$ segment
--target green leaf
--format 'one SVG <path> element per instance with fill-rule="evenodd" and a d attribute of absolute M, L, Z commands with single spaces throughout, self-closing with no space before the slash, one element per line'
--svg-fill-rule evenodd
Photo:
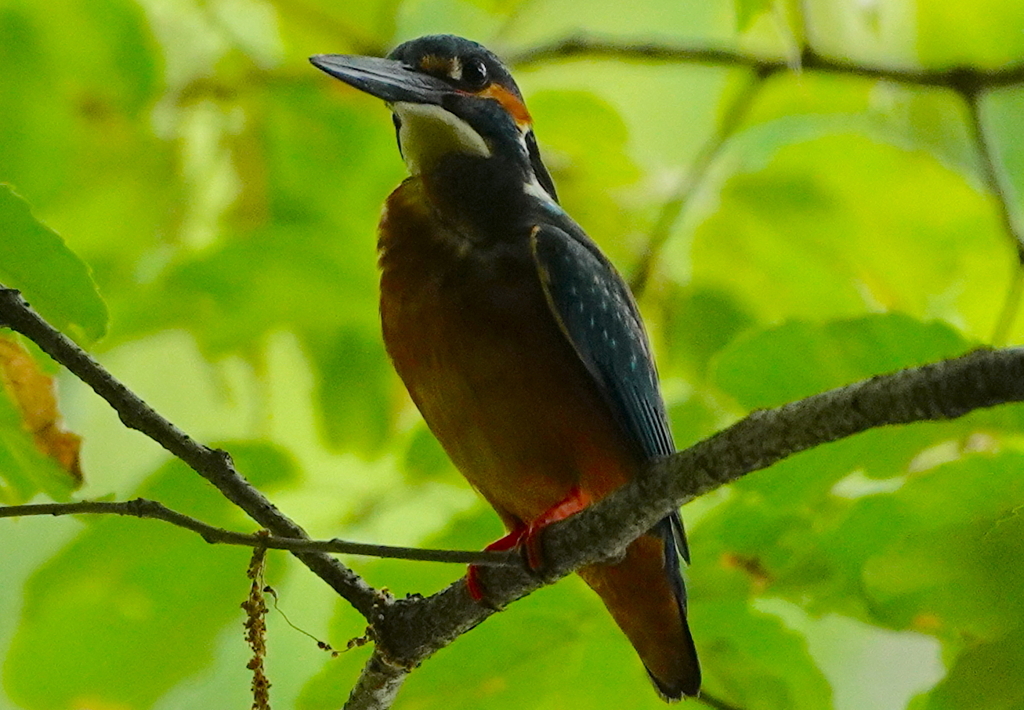
<path fill-rule="evenodd" d="M 1024 142 L 1019 139 L 1024 133 L 1024 91 L 1018 86 L 988 93 L 982 101 L 983 130 L 992 147 L 993 157 L 1000 186 L 1004 193 L 1000 198 L 1005 200 L 1019 234 L 1024 233 Z"/>
<path fill-rule="evenodd" d="M 402 468 L 409 481 L 414 484 L 447 479 L 461 481 L 454 466 L 444 450 L 425 424 L 420 424 L 415 428 L 410 437 L 407 449 L 405 451 Z"/>
<path fill-rule="evenodd" d="M 1024 707 L 1024 685 L 1014 681 L 1024 676 L 1024 645 L 1021 641 L 1021 626 L 1006 628 L 1007 634 L 996 642 L 979 644 L 962 654 L 951 667 L 947 676 L 929 693 L 916 699 L 913 708 L 917 710 L 1011 710 Z"/>
<path fill-rule="evenodd" d="M 732 396 L 746 409 L 771 407 L 874 376 L 963 354 L 969 345 L 951 328 L 939 322 L 925 323 L 903 314 L 893 313 L 867 316 L 817 325 L 801 322 L 793 322 L 744 336 L 720 353 L 716 370 L 716 380 L 719 387 Z"/>
<path fill-rule="evenodd" d="M 736 17 L 736 23 L 737 31 L 742 32 L 749 28 L 752 23 L 762 14 L 771 9 L 774 0 L 734 0 L 734 6 Z"/>
<path fill-rule="evenodd" d="M 394 386 L 394 377 L 384 350 L 378 328 L 341 329 L 332 337 L 309 337 L 310 349 L 317 376 L 317 392 L 321 421 L 328 444 L 342 451 L 377 451 L 385 443 L 390 423 L 390 409 L 387 402 Z"/>
<path fill-rule="evenodd" d="M 1009 248 L 990 203 L 961 175 L 921 152 L 900 150 L 852 133 L 815 138 L 822 129 L 843 130 L 844 125 L 796 118 L 752 128 L 737 137 L 717 168 L 727 179 L 693 236 L 692 251 L 682 232 L 667 245 L 664 262 L 680 282 L 732 293 L 743 310 L 762 320 L 846 318 L 878 310 L 901 311 L 922 320 L 943 319 L 979 341 L 990 336 L 994 297 L 1009 285 Z M 880 176 L 888 176 L 885 190 L 878 189 Z"/>
<path fill-rule="evenodd" d="M 61 237 L 35 219 L 28 204 L 7 185 L 0 185 L 0 228 L 4 233 L 0 243 L 0 284 L 20 290 L 33 307 L 57 329 L 77 339 L 96 340 L 106 333 L 107 311 L 86 266 L 65 244 Z"/>
<path fill-rule="evenodd" d="M 208 665 L 221 630 L 230 623 L 237 623 L 237 644 L 244 644 L 239 607 L 250 586 L 245 574 L 250 551 L 242 548 L 207 544 L 195 534 L 158 521 L 103 517 L 86 519 L 88 525 L 77 538 L 38 570 L 26 586 L 24 609 L 4 667 L 7 690 L 19 705 L 38 710 L 97 705 L 148 708 L 177 683 Z M 137 493 L 216 525 L 235 523 L 240 517 L 236 508 L 177 459 L 159 468 Z M 273 488 L 296 475 L 289 457 L 268 444 L 239 442 L 228 445 L 238 468 L 265 488 Z M 270 565 L 271 579 L 276 575 L 273 558 Z"/>
<path fill-rule="evenodd" d="M 1024 25 L 1024 6 L 1014 0 L 980 0 L 969 7 L 959 2 L 930 2 L 917 5 L 915 37 L 920 58 L 925 65 L 934 66 L 978 65 L 984 67 L 999 67 L 1019 60 L 1024 52 L 1024 36 L 1017 30 Z"/>
<path fill-rule="evenodd" d="M 910 628 L 935 634 L 944 640 L 960 642 L 964 638 L 994 640 L 1000 638 L 1011 626 L 1019 626 L 1024 619 L 1024 600 L 1017 594 L 1006 594 L 1006 590 L 1024 588 L 1024 524 L 1018 512 L 1024 501 L 1024 456 L 1015 451 L 991 455 L 975 455 L 943 465 L 914 477 L 890 498 L 903 525 L 888 533 L 889 544 L 872 545 L 863 569 L 863 582 L 876 618 L 892 628 Z M 892 524 L 891 510 L 884 510 L 885 518 Z M 962 594 L 963 589 L 971 589 L 971 595 Z"/>
<path fill-rule="evenodd" d="M 530 96 L 531 110 L 544 117 L 544 130 L 539 134 L 545 163 L 551 172 L 561 202 L 577 222 L 584 226 L 590 236 L 603 245 L 613 262 L 623 265 L 631 255 L 627 248 L 631 245 L 621 237 L 631 233 L 636 216 L 623 206 L 615 191 L 636 181 L 639 176 L 638 167 L 626 151 L 628 134 L 625 122 L 608 102 L 591 93 L 582 91 L 542 91 Z M 585 133 L 573 128 L 585 121 L 589 128 Z"/>
<path fill-rule="evenodd" d="M 720 290 L 692 287 L 675 289 L 665 297 L 665 335 L 672 358 L 663 370 L 672 373 L 676 366 L 683 365 L 682 372 L 703 380 L 714 357 L 741 333 L 755 324 L 754 319 L 731 294 Z"/>
<path fill-rule="evenodd" d="M 815 709 L 832 707 L 832 695 L 830 686 L 808 653 L 806 640 L 796 633 L 785 628 L 777 618 L 752 610 L 747 602 L 731 600 L 701 600 L 699 593 L 691 607 L 691 624 L 701 652 L 705 679 L 703 690 L 733 706 L 752 710 Z"/>

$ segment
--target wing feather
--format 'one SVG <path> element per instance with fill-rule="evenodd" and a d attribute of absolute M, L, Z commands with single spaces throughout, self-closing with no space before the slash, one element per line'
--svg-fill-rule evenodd
<path fill-rule="evenodd" d="M 646 459 L 671 455 L 675 451 L 648 339 L 636 303 L 622 278 L 589 238 L 572 223 L 567 230 L 547 223 L 534 227 L 531 237 L 533 254 L 549 306 L 561 329 L 594 379 L 617 420 Z M 674 561 L 678 553 L 688 564 L 689 553 L 682 522 L 678 513 L 672 513 L 656 528 L 666 543 L 666 557 Z M 679 579 L 679 597 L 685 605 L 685 594 Z"/>

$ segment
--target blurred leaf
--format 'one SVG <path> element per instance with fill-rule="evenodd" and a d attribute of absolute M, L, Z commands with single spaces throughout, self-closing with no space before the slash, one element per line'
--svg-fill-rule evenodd
<path fill-rule="evenodd" d="M 874 618 L 892 628 L 912 628 L 958 644 L 965 640 L 995 640 L 1024 619 L 1024 603 L 1020 596 L 1005 591 L 1024 587 L 1024 529 L 1018 510 L 1024 503 L 1024 455 L 1008 452 L 989 456 L 973 456 L 943 465 L 909 480 L 906 486 L 891 495 L 899 516 L 906 524 L 888 532 L 889 544 L 872 546 L 863 569 L 863 585 L 871 599 Z M 893 523 L 890 510 L 874 508 L 874 512 L 884 512 L 889 525 Z M 884 531 L 881 518 L 875 525 Z"/>
<path fill-rule="evenodd" d="M 0 392 L 0 504 L 23 504 L 40 492 L 57 501 L 66 501 L 78 483 L 51 458 L 45 455 L 36 445 L 30 432 L 25 429 L 23 416 L 14 403 L 5 393 Z"/>
<path fill-rule="evenodd" d="M 770 10 L 774 0 L 734 0 L 734 5 L 736 17 L 736 24 L 738 32 L 743 32 L 762 14 Z"/>
<path fill-rule="evenodd" d="M 215 641 L 227 623 L 238 622 L 238 644 L 243 644 L 239 606 L 249 588 L 245 574 L 249 553 L 246 549 L 208 544 L 194 534 L 157 521 L 104 517 L 87 520 L 88 525 L 76 539 L 34 574 L 28 585 L 20 624 L 5 662 L 5 683 L 12 697 L 24 707 L 41 709 L 104 705 L 147 708 L 176 683 L 210 664 Z M 181 462 L 174 459 L 158 469 L 136 495 L 153 499 L 218 526 L 238 519 L 237 509 Z M 295 476 L 294 466 L 284 453 L 268 444 L 239 442 L 227 444 L 238 469 L 266 490 Z"/>
<path fill-rule="evenodd" d="M 92 280 L 87 266 L 67 248 L 60 236 L 36 220 L 32 215 L 29 205 L 6 185 L 0 185 L 0 222 L 5 230 L 4 238 L 0 240 L 0 283 L 8 287 L 19 289 L 35 309 L 55 327 L 69 335 L 81 339 L 94 340 L 104 336 L 107 324 L 107 312 Z"/>
<path fill-rule="evenodd" d="M 988 338 L 994 315 L 992 283 L 1009 276 L 1005 263 L 1010 251 L 990 204 L 965 179 L 922 153 L 896 150 L 855 135 L 836 135 L 779 148 L 778 141 L 793 140 L 793 130 L 810 130 L 815 122 L 788 120 L 785 124 L 748 129 L 731 149 L 748 148 L 742 161 L 754 171 L 733 174 L 724 184 L 711 213 L 699 226 L 692 245 L 693 274 L 677 270 L 676 279 L 731 293 L 752 316 L 772 322 L 784 318 L 842 318 L 873 310 L 898 310 L 922 319 L 942 318 L 976 339 Z M 680 258 L 674 250 L 687 246 L 681 241 L 668 245 L 664 262 L 672 269 Z M 723 159 L 721 171 L 736 169 L 731 159 Z M 879 180 L 885 180 L 886 190 L 878 190 Z M 762 168 L 758 155 L 770 161 Z"/>
<path fill-rule="evenodd" d="M 581 14 L 579 3 L 574 0 L 547 0 L 530 4 L 515 18 L 514 37 L 521 44 L 542 43 L 578 34 L 583 26 L 589 35 L 634 42 L 638 38 L 656 38 L 661 41 L 682 43 L 733 40 L 735 27 L 731 3 L 682 3 L 675 0 L 649 0 L 632 4 L 627 13 L 619 0 L 592 0 L 587 4 L 585 13 Z"/>
<path fill-rule="evenodd" d="M 957 2 L 915 2 L 917 47 L 922 61 L 927 66 L 943 66 L 972 65 L 984 67 L 997 67 L 1020 59 L 1024 52 L 1024 38 L 1018 29 L 1024 25 L 1024 5 L 1014 0 L 980 0 L 969 8 Z"/>
<path fill-rule="evenodd" d="M 367 0 L 357 3 L 340 4 L 329 0 L 305 0 L 300 4 L 289 5 L 289 12 L 279 12 L 277 18 L 282 26 L 282 33 L 289 41 L 289 45 L 302 47 L 296 54 L 303 56 L 319 53 L 345 53 L 382 55 L 390 50 L 400 9 L 403 3 L 399 0 Z"/>
<path fill-rule="evenodd" d="M 53 378 L 44 374 L 28 350 L 15 340 L 0 335 L 0 389 L 14 406 L 20 416 L 22 431 L 29 434 L 38 451 L 47 457 L 63 471 L 67 480 L 63 492 L 69 492 L 79 487 L 83 481 L 80 459 L 81 437 L 62 427 Z"/>
<path fill-rule="evenodd" d="M 982 105 L 983 130 L 992 147 L 995 166 L 1008 208 L 1019 234 L 1024 233 L 1024 141 L 1019 139 L 1024 133 L 1024 92 L 1019 88 L 1010 88 L 1004 90 L 991 92 L 985 96 Z"/>
<path fill-rule="evenodd" d="M 441 445 L 426 426 L 422 424 L 415 428 L 410 438 L 408 446 L 405 452 L 402 468 L 411 483 L 421 483 L 430 480 L 436 480 L 443 475 L 451 479 L 457 472 Z"/>
<path fill-rule="evenodd" d="M 626 151 L 628 134 L 623 120 L 606 101 L 591 93 L 579 91 L 537 92 L 530 99 L 531 110 L 545 116 L 545 126 L 540 138 L 544 162 L 552 174 L 560 201 L 578 223 L 605 248 L 613 262 L 622 264 L 627 262 L 628 237 L 632 229 L 630 211 L 623 209 L 615 189 L 634 183 L 640 175 L 639 170 Z M 576 127 L 584 123 L 588 126 L 588 131 L 579 131 Z"/>
<path fill-rule="evenodd" d="M 340 330 L 334 337 L 309 337 L 311 355 L 318 379 L 317 391 L 322 425 L 329 445 L 343 451 L 355 450 L 373 452 L 381 447 L 389 430 L 390 410 L 387 403 L 393 387 L 394 380 L 377 328 Z"/>
<path fill-rule="evenodd" d="M 693 604 L 690 614 L 695 636 L 704 642 L 699 644 L 705 676 L 704 691 L 737 707 L 752 710 L 812 709 L 832 707 L 830 687 L 808 652 L 805 639 L 785 628 L 778 619 L 753 611 L 747 603 L 730 600 Z"/>
<path fill-rule="evenodd" d="M 681 402 L 668 402 L 668 414 L 677 450 L 681 450 L 713 434 L 719 419 L 716 412 L 704 401 L 696 396 L 691 396 Z"/>
<path fill-rule="evenodd" d="M 893 313 L 837 321 L 818 326 L 802 322 L 794 322 L 742 337 L 724 350 L 717 359 L 716 378 L 719 387 L 737 399 L 745 409 L 768 408 L 874 376 L 963 354 L 969 345 L 953 330 L 942 322 L 923 323 L 903 314 Z"/>
<path fill-rule="evenodd" d="M 672 355 L 669 367 L 683 364 L 687 366 L 684 371 L 703 379 L 713 358 L 739 334 L 754 324 L 754 320 L 729 293 L 717 290 L 695 287 L 675 290 L 665 298 L 665 337 L 668 342 L 667 347 Z"/>
<path fill-rule="evenodd" d="M 1024 675 L 1024 646 L 1021 642 L 1021 627 L 1006 628 L 1007 634 L 996 642 L 979 644 L 962 654 L 952 666 L 947 676 L 928 694 L 917 698 L 913 706 L 916 710 L 1007 710 L 1024 707 L 1024 686 L 1012 681 Z"/>

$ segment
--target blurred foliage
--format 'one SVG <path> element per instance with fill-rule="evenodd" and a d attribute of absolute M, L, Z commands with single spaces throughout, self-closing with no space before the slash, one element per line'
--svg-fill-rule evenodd
<path fill-rule="evenodd" d="M 305 57 L 320 52 L 382 53 L 398 42 L 430 31 L 466 34 L 509 56 L 570 35 L 726 49 L 794 61 L 802 41 L 840 61 L 903 69 L 996 68 L 1024 62 L 1024 5 L 1015 0 L 852 2 L 837 0 L 646 0 L 636 3 L 554 0 L 59 0 L 0 0 L 0 277 L 167 416 L 202 441 L 224 440 L 243 471 L 316 536 L 477 549 L 501 534 L 497 518 L 468 491 L 418 417 L 387 364 L 377 325 L 374 231 L 382 201 L 404 175 L 386 108 L 311 69 Z M 950 89 L 832 72 L 784 71 L 759 82 L 747 68 L 684 63 L 552 58 L 517 71 L 563 203 L 628 276 L 657 248 L 641 303 L 652 333 L 677 442 L 694 442 L 747 413 L 887 371 L 950 356 L 989 342 L 1012 302 L 1017 250 L 1004 219 L 1024 230 L 1024 91 L 1019 84 L 980 93 L 976 111 L 999 191 L 993 191 L 965 97 Z M 876 430 L 799 455 L 689 505 L 691 618 L 710 693 L 739 708 L 864 708 L 973 709 L 1020 708 L 1024 694 L 1023 530 L 1024 408 L 1004 407 L 952 422 Z M 158 522 L 112 519 L 5 520 L 0 525 L 0 708 L 175 708 L 244 705 L 248 686 L 239 604 L 246 596 L 245 550 L 216 548 Z M 523 600 L 442 651 L 411 675 L 397 708 L 660 708 L 631 649 L 583 583 L 573 577 Z M 60 403 L 68 427 L 84 437 L 82 498 L 148 496 L 217 524 L 250 529 L 239 513 L 153 444 L 129 431 L 82 384 L 63 376 Z M 275 705 L 316 710 L 340 706 L 368 653 L 361 648 L 331 660 L 272 610 L 268 667 Z M 285 555 L 270 555 L 270 575 L 289 621 L 338 647 L 364 632 L 365 622 Z M 6 503 L 71 495 L 0 398 L 0 494 Z M 400 593 L 431 593 L 462 574 L 458 567 L 351 559 L 372 584 Z M 870 677 L 870 693 L 853 683 L 878 655 L 899 660 Z M 663 207 L 684 194 L 681 215 L 656 236 Z M 999 339 L 1021 343 L 1024 325 L 1019 318 Z M 838 632 L 822 621 L 837 616 L 862 635 Z M 746 112 L 730 109 L 750 90 Z"/>

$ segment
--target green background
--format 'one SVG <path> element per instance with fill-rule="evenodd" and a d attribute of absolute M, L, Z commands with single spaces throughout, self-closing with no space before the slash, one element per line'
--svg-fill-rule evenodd
<path fill-rule="evenodd" d="M 0 205 L 0 275 L 154 407 L 197 439 L 229 448 L 244 473 L 316 537 L 475 549 L 501 535 L 498 521 L 454 471 L 410 404 L 384 356 L 377 325 L 374 232 L 382 201 L 404 175 L 386 108 L 312 69 L 305 57 L 317 53 L 383 53 L 399 41 L 439 30 L 472 36 L 511 60 L 551 41 L 583 34 L 617 42 L 725 49 L 791 64 L 764 79 L 742 66 L 668 59 L 543 57 L 513 64 L 564 205 L 629 278 L 649 267 L 640 300 L 654 343 L 678 444 L 695 442 L 756 408 L 772 406 L 879 373 L 1024 339 L 1013 295 L 1019 268 L 1010 224 L 1024 231 L 1024 88 L 982 85 L 973 106 L 952 88 L 799 67 L 801 45 L 853 67 L 992 70 L 1024 62 L 1024 4 L 1018 0 L 767 1 L 763 0 L 403 0 L 0 0 Z M 1024 409 L 1006 406 L 952 422 L 877 430 L 800 455 L 689 504 L 691 620 L 709 692 L 738 708 L 1021 709 L 1024 701 Z M 246 550 L 219 548 L 155 520 L 35 518 L 0 521 L 0 709 L 246 708 L 249 684 L 240 605 L 248 590 Z M 396 708 L 660 708 L 630 647 L 580 580 L 573 577 L 517 603 L 428 660 L 406 683 Z M 76 491 L 34 450 L 10 402 L 0 397 L 0 503 L 147 496 L 216 524 L 251 530 L 244 517 L 148 439 L 126 430 L 103 402 L 67 374 L 59 376 L 61 406 L 69 428 L 83 436 L 84 488 Z M 281 612 L 270 612 L 268 669 L 276 708 L 339 708 L 370 651 L 364 647 L 331 659 L 284 619 L 341 649 L 366 623 L 286 554 L 268 558 Z M 459 566 L 346 558 L 370 583 L 398 594 L 434 592 L 464 573 Z"/>

